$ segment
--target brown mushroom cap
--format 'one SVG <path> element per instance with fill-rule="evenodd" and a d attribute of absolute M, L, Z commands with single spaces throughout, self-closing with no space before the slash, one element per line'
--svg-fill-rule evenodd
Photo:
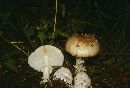
<path fill-rule="evenodd" d="M 67 52 L 69 52 L 72 56 L 81 57 L 90 57 L 94 56 L 98 54 L 100 50 L 100 45 L 98 40 L 92 35 L 74 35 L 72 36 L 68 39 L 66 43 L 66 47 L 65 47 Z"/>

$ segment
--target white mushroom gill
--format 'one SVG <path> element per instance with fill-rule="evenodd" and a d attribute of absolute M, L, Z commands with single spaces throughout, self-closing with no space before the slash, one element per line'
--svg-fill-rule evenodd
<path fill-rule="evenodd" d="M 55 72 L 53 78 L 54 76 L 53 80 L 55 80 L 59 79 L 64 81 L 67 85 L 71 87 L 72 85 L 72 79 L 73 81 L 72 75 L 69 69 L 62 67 Z"/>
<path fill-rule="evenodd" d="M 52 66 L 62 66 L 63 64 L 64 57 L 62 53 L 59 49 L 54 46 L 48 45 L 43 45 L 45 46 L 41 46 L 38 48 L 33 52 L 32 52 L 28 58 L 28 63 L 30 66 L 31 67 L 40 72 L 43 72 L 43 75 L 41 83 L 44 83 L 49 81 L 50 79 L 50 77 L 49 77 L 52 72 L 53 69 Z"/>
<path fill-rule="evenodd" d="M 84 72 L 79 72 L 79 74 L 78 72 L 74 78 L 74 88 L 92 88 L 91 85 L 91 80 L 88 75 Z"/>

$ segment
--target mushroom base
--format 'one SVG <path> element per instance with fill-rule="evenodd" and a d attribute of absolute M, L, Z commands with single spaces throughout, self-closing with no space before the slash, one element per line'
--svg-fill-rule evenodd
<path fill-rule="evenodd" d="M 50 79 L 50 75 L 52 72 L 53 68 L 49 66 L 47 66 L 41 69 L 41 70 L 43 73 L 42 82 L 41 80 L 40 84 L 45 84 L 43 83 L 50 82 L 51 83 Z"/>

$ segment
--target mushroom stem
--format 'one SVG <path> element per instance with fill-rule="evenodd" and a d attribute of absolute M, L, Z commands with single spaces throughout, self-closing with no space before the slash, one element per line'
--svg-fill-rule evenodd
<path fill-rule="evenodd" d="M 42 84 L 46 82 L 50 81 L 50 75 L 52 72 L 52 67 L 50 66 L 50 62 L 47 55 L 46 55 L 42 58 L 44 58 L 43 65 L 44 63 L 44 67 L 40 70 L 43 72 L 43 75 L 41 83 Z"/>
<path fill-rule="evenodd" d="M 74 67 L 76 68 L 75 73 L 77 73 L 81 72 L 86 71 L 85 66 L 84 68 L 83 64 L 85 61 L 84 60 L 80 58 L 76 58 L 76 65 Z"/>
<path fill-rule="evenodd" d="M 50 80 L 50 76 L 52 69 L 51 67 L 47 66 L 43 68 L 40 70 L 44 73 L 43 74 L 42 80 L 40 84 L 42 84 L 46 82 L 49 82 Z"/>
<path fill-rule="evenodd" d="M 78 57 L 76 59 L 76 64 L 83 64 L 85 62 L 82 58 Z"/>

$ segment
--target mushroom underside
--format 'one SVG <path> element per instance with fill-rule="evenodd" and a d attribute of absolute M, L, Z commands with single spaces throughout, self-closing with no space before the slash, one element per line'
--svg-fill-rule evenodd
<path fill-rule="evenodd" d="M 58 79 L 62 80 L 69 86 L 73 85 L 72 84 L 72 79 L 73 81 L 72 75 L 69 69 L 62 67 L 59 69 L 54 73 L 53 80 L 58 80 Z"/>
<path fill-rule="evenodd" d="M 48 45 L 43 45 L 45 46 L 41 46 L 38 48 L 32 53 L 30 55 L 28 59 L 28 63 L 30 66 L 31 67 L 36 70 L 40 72 L 43 72 L 43 75 L 41 83 L 44 83 L 50 81 L 50 74 L 51 74 L 53 69 L 52 66 L 61 66 L 63 65 L 64 57 L 62 53 L 59 49 L 54 46 Z"/>

